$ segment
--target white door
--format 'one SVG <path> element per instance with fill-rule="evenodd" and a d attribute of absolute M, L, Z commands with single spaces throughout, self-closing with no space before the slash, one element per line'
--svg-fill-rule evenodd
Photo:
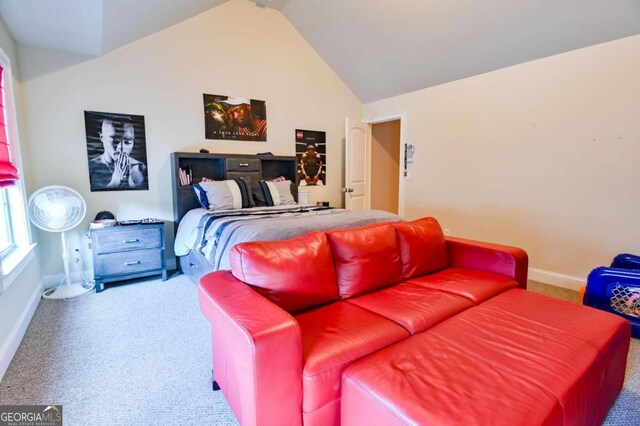
<path fill-rule="evenodd" d="M 351 210 L 364 210 L 370 208 L 370 200 L 369 177 L 371 130 L 369 125 L 357 119 L 347 118 L 346 123 L 345 156 L 345 184 L 342 190 L 345 195 L 345 208 Z"/>

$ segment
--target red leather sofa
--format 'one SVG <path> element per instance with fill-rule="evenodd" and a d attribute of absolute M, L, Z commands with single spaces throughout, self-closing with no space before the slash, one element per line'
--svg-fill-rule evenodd
<path fill-rule="evenodd" d="M 613 315 L 526 292 L 527 253 L 516 248 L 445 237 L 435 218 L 425 218 L 417 221 L 369 225 L 365 227 L 313 233 L 286 241 L 242 243 L 231 251 L 232 270 L 212 273 L 202 278 L 199 285 L 200 308 L 212 324 L 214 386 L 220 387 L 241 425 L 424 424 L 597 424 L 602 421 L 622 387 L 630 336 L 629 324 Z"/>

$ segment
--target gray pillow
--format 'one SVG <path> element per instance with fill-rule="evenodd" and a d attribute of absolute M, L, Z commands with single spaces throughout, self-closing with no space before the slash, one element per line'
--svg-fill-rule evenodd
<path fill-rule="evenodd" d="M 208 209 L 213 210 L 227 210 L 245 208 L 251 206 L 252 195 L 250 190 L 250 186 L 244 181 L 240 179 L 230 180 L 202 182 L 198 185 L 206 192 L 206 197 L 208 201 Z"/>
<path fill-rule="evenodd" d="M 277 188 L 280 198 L 280 205 L 293 205 L 297 204 L 291 192 L 291 186 L 292 182 L 290 180 L 281 181 L 273 182 Z"/>

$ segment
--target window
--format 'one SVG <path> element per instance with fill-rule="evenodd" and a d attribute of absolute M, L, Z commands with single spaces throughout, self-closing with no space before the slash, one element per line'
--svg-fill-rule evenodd
<path fill-rule="evenodd" d="M 7 191 L 6 189 L 0 189 L 0 258 L 1 258 L 8 254 L 14 247 L 14 243 L 13 230 L 11 224 L 11 219 L 8 200 Z"/>
<path fill-rule="evenodd" d="M 27 220 L 24 183 L 19 178 L 18 166 L 20 167 L 19 139 L 17 130 L 16 111 L 12 90 L 12 77 L 10 60 L 0 48 L 0 293 L 6 290 L 18 277 L 34 256 L 33 251 L 34 246 L 31 242 Z"/>

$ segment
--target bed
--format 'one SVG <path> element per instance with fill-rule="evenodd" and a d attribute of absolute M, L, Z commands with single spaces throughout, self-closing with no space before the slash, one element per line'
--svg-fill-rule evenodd
<path fill-rule="evenodd" d="M 233 246 L 241 242 L 267 240 L 280 240 L 304 234 L 311 231 L 360 226 L 370 223 L 401 220 L 399 216 L 378 210 L 356 211 L 315 206 L 293 204 L 297 199 L 297 187 L 291 184 L 291 204 L 225 209 L 206 209 L 201 207 L 193 188 L 193 183 L 201 181 L 204 176 L 219 180 L 249 177 L 255 181 L 275 179 L 279 176 L 295 182 L 296 157 L 278 156 L 258 156 L 222 154 L 173 153 L 172 166 L 174 178 L 174 215 L 176 222 L 174 248 L 179 269 L 195 283 L 205 274 L 213 271 L 229 269 L 229 254 Z M 179 178 L 180 170 L 188 170 L 191 175 L 191 183 L 183 185 Z"/>

